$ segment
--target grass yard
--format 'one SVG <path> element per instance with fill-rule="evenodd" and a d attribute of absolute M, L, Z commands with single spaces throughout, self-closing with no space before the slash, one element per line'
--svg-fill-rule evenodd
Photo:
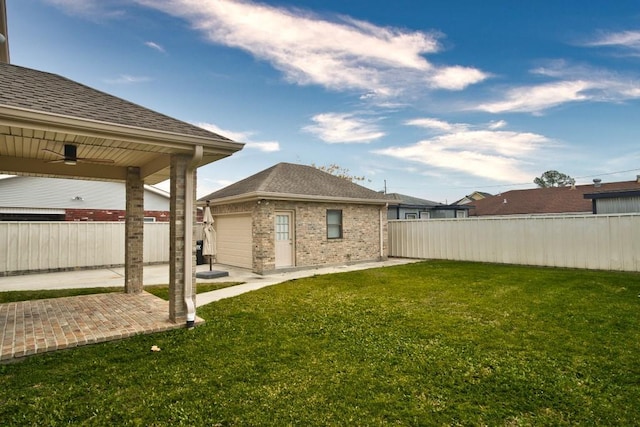
<path fill-rule="evenodd" d="M 428 262 L 300 279 L 210 304 L 197 311 L 208 322 L 192 330 L 179 330 L 36 356 L 17 363 L 0 365 L 0 425 L 218 426 L 425 425 L 639 425 L 640 421 L 640 274 L 601 272 L 440 261 Z M 150 352 L 152 344 L 161 347 L 161 352 Z"/>

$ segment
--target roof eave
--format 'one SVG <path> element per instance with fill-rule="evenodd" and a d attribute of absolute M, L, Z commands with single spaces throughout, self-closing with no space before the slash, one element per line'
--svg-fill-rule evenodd
<path fill-rule="evenodd" d="M 610 198 L 631 197 L 640 196 L 640 189 L 634 189 L 630 190 L 614 190 L 606 192 L 592 193 L 587 193 L 582 196 L 586 199 L 597 199 Z"/>
<path fill-rule="evenodd" d="M 282 200 L 308 202 L 337 203 L 364 204 L 386 206 L 390 201 L 383 199 L 352 198 L 346 197 L 320 196 L 314 195 L 304 195 L 283 193 L 261 192 L 252 192 L 220 198 L 212 199 L 209 200 L 211 206 L 262 200 Z M 199 199 L 198 205 L 205 205 L 206 200 Z"/>
<path fill-rule="evenodd" d="M 216 138 L 214 134 L 210 137 L 183 134 L 104 122 L 39 111 L 4 105 L 0 105 L 0 125 L 22 127 L 42 130 L 77 134 L 95 137 L 106 138 L 147 145 L 158 145 L 179 150 L 190 151 L 193 146 L 202 145 L 204 150 L 204 154 L 223 154 L 230 155 L 242 149 L 245 144 L 222 138 Z"/>

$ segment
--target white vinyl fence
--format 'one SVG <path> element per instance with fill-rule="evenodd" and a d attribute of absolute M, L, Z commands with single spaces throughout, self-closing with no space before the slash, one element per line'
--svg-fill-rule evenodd
<path fill-rule="evenodd" d="M 53 271 L 78 268 L 123 265 L 125 249 L 125 222 L 0 222 L 0 276 L 19 273 L 41 271 Z M 144 223 L 144 263 L 169 263 L 169 223 Z"/>
<path fill-rule="evenodd" d="M 445 259 L 544 266 L 627 271 L 640 271 L 640 214 L 613 214 L 603 215 L 517 217 L 487 217 L 440 220 L 409 220 L 389 221 L 389 256 L 428 259 Z"/>

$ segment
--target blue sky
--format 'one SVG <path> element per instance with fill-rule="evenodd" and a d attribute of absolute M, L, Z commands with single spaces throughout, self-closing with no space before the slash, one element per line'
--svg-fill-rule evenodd
<path fill-rule="evenodd" d="M 369 181 L 362 183 L 369 188 L 400 193 L 450 203 L 476 190 L 494 194 L 513 189 L 534 188 L 533 179 L 551 168 L 572 176 L 579 185 L 600 177 L 605 182 L 635 179 L 640 170 L 640 4 L 637 0 L 485 1 L 406 1 L 313 0 L 303 1 L 147 0 L 7 0 L 11 63 L 58 74 L 247 144 L 238 154 L 199 169 L 198 197 L 281 162 L 323 165 L 336 164 Z"/>

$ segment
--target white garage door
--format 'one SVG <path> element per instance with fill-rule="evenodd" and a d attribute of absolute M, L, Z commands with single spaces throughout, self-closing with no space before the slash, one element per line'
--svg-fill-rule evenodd
<path fill-rule="evenodd" d="M 219 216 L 215 218 L 217 257 L 218 263 L 247 268 L 252 268 L 252 224 L 250 215 L 234 215 L 232 216 Z"/>

